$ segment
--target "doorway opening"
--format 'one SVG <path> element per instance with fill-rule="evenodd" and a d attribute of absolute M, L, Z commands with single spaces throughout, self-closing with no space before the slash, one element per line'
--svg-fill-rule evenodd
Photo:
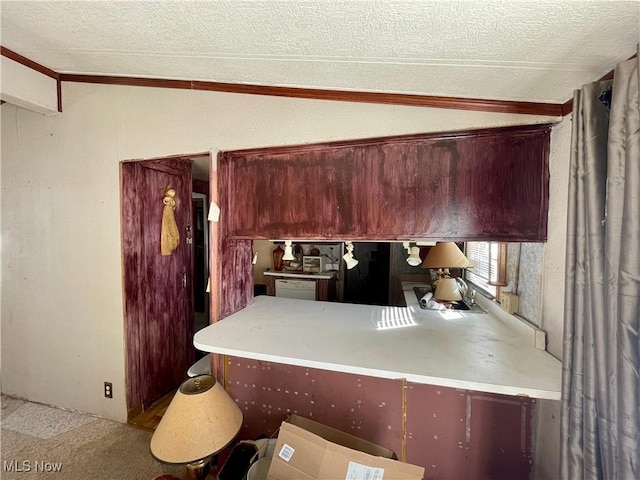
<path fill-rule="evenodd" d="M 194 191 L 192 195 L 193 227 L 193 242 L 194 306 L 194 334 L 201 329 L 210 324 L 209 303 L 209 296 L 206 291 L 209 277 L 209 247 L 208 208 L 207 195 L 203 193 L 199 193 Z M 206 354 L 196 350 L 196 357 L 200 358 Z"/>
<path fill-rule="evenodd" d="M 349 303 L 376 305 L 389 305 L 390 257 L 390 242 L 353 242 L 354 248 L 353 254 L 359 261 L 358 265 L 354 268 L 345 272 L 344 285 L 344 302 Z"/>

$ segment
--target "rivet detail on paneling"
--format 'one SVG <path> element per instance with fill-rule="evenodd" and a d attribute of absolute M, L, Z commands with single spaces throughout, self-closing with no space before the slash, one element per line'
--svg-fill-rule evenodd
<path fill-rule="evenodd" d="M 355 435 L 399 451 L 401 399 L 399 381 L 349 375 L 345 374 L 244 359 L 234 359 L 228 375 L 234 379 L 229 385 L 234 398 L 242 399 L 242 408 L 245 415 L 245 432 L 240 433 L 246 438 L 272 434 L 289 414 L 297 414 L 314 419 L 344 431 L 352 431 Z M 372 412 L 376 412 L 376 421 L 382 420 L 386 428 L 380 430 L 371 418 Z M 270 368 L 270 373 L 265 375 Z"/>

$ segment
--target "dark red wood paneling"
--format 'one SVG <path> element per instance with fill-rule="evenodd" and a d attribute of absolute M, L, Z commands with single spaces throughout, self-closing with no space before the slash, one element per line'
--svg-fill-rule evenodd
<path fill-rule="evenodd" d="M 548 196 L 548 151 L 550 126 L 544 125 L 390 138 L 348 143 L 349 142 L 231 152 L 221 155 L 221 169 L 225 172 L 227 212 L 226 227 L 230 238 L 291 238 L 387 240 L 421 238 L 468 240 L 541 241 L 546 239 Z"/>
<path fill-rule="evenodd" d="M 226 356 L 226 389 L 242 409 L 245 418 L 239 438 L 247 439 L 273 435 L 283 420 L 293 413 L 315 420 L 391 449 L 404 461 L 425 467 L 425 479 L 469 479 L 522 480 L 530 478 L 532 459 L 532 421 L 535 399 L 493 394 L 384 379 Z"/>
<path fill-rule="evenodd" d="M 221 168 L 228 173 L 228 213 L 227 222 L 230 236 L 237 238 L 282 238 L 295 233 L 296 238 L 303 238 L 309 234 L 324 236 L 333 234 L 336 230 L 352 233 L 360 227 L 355 218 L 355 208 L 351 196 L 353 179 L 351 158 L 352 152 L 345 149 L 338 151 L 317 151 L 315 155 L 303 158 L 296 155 L 280 154 L 265 156 L 237 157 L 223 158 Z"/>
<path fill-rule="evenodd" d="M 191 161 L 164 160 L 153 162 L 139 164 L 145 170 L 146 187 L 143 201 L 145 205 L 145 241 L 147 274 L 146 283 L 146 355 L 148 370 L 145 382 L 147 389 L 145 400 L 150 403 L 178 386 L 185 379 L 186 371 L 193 362 L 192 339 L 193 335 L 192 264 L 192 245 L 187 242 L 187 232 L 192 220 L 191 183 Z M 170 257 L 160 255 L 160 238 L 163 206 L 162 201 L 163 191 L 169 184 L 176 189 L 176 207 L 174 215 L 180 236 L 180 244 Z"/>
<path fill-rule="evenodd" d="M 192 182 L 192 189 L 194 193 L 200 193 L 209 196 L 209 182 L 204 181 L 197 179 L 193 179 Z M 207 204 L 207 208 L 209 207 Z"/>
<path fill-rule="evenodd" d="M 269 436 L 274 433 L 285 418 L 294 413 L 317 421 L 393 450 L 400 457 L 402 450 L 402 394 L 404 381 L 384 379 L 274 363 L 227 356 L 226 389 L 242 409 L 244 416 L 243 427 L 238 438 L 251 439 L 263 434 Z"/>
<path fill-rule="evenodd" d="M 220 278 L 221 299 L 219 315 L 221 319 L 238 311 L 243 308 L 253 300 L 253 287 L 254 281 L 251 261 L 253 256 L 252 243 L 250 240 L 225 240 L 221 242 L 219 260 L 222 266 Z"/>
<path fill-rule="evenodd" d="M 137 199 L 138 190 L 137 185 L 141 182 L 139 170 L 134 163 L 121 163 L 121 187 L 122 205 L 121 210 L 123 267 L 124 277 L 124 309 L 125 319 L 124 326 L 126 349 L 126 399 L 128 412 L 134 414 L 142 410 L 142 393 L 143 385 L 140 373 L 143 369 L 142 365 L 141 338 L 143 326 L 144 312 L 138 306 L 143 300 L 143 279 L 142 246 L 139 240 L 142 236 L 142 203 Z"/>
<path fill-rule="evenodd" d="M 212 173 L 211 180 L 212 190 L 217 187 L 217 192 L 212 195 L 212 201 L 217 201 L 221 210 L 219 222 L 212 223 L 212 245 L 216 245 L 215 253 L 212 249 L 212 264 L 211 269 L 216 272 L 212 277 L 212 302 L 217 301 L 218 305 L 213 310 L 212 323 L 217 321 L 241 309 L 252 301 L 254 284 L 252 262 L 253 255 L 252 240 L 231 239 L 229 235 L 229 220 L 233 215 L 233 208 L 244 209 L 244 205 L 233 207 L 230 202 L 230 193 L 237 183 L 245 181 L 242 177 L 234 177 L 234 171 L 221 161 L 223 156 L 221 152 L 218 156 L 218 169 Z M 246 181 L 253 183 L 254 179 L 247 178 Z"/>
<path fill-rule="evenodd" d="M 350 193 L 347 205 L 338 207 L 338 214 L 348 205 L 355 210 L 350 234 L 359 237 L 365 236 L 371 239 L 376 239 L 407 234 L 415 230 L 414 214 L 417 208 L 415 193 L 416 162 L 418 145 L 411 143 L 381 144 L 355 148 L 353 154 L 353 166 L 351 178 Z M 339 165 L 344 163 L 344 158 Z"/>
<path fill-rule="evenodd" d="M 421 237 L 428 234 L 440 238 L 465 239 L 522 239 L 541 240 L 546 237 L 548 190 L 548 131 L 516 131 L 503 136 L 488 135 L 430 142 L 418 158 L 418 173 L 417 205 L 431 204 L 431 208 L 417 210 L 417 236 Z"/>
<path fill-rule="evenodd" d="M 531 425 L 535 403 L 534 399 L 477 392 L 427 385 L 409 383 L 406 399 L 407 409 L 407 462 L 425 466 L 425 479 L 489 479 L 524 480 L 530 477 L 532 460 L 532 434 Z"/>
<path fill-rule="evenodd" d="M 128 410 L 144 408 L 180 384 L 193 360 L 193 314 L 191 245 L 186 240 L 187 226 L 191 225 L 191 161 L 173 158 L 174 159 L 123 163 L 123 243 L 125 298 L 125 319 L 127 336 Z M 180 243 L 171 256 L 161 256 L 160 243 L 164 189 L 171 185 L 176 191 L 176 207 L 174 214 L 180 235 Z"/>

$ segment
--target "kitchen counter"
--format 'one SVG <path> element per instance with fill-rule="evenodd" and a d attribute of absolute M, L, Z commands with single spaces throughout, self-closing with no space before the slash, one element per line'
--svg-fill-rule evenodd
<path fill-rule="evenodd" d="M 289 278 L 308 279 L 331 279 L 337 276 L 338 271 L 329 271 L 318 273 L 307 272 L 297 271 L 273 271 L 269 270 L 264 272 L 264 275 L 268 276 L 285 277 Z"/>
<path fill-rule="evenodd" d="M 404 379 L 411 382 L 502 394 L 559 400 L 561 392 L 561 363 L 547 352 L 536 348 L 522 331 L 489 313 L 470 313 L 459 311 L 428 311 L 413 307 L 387 307 L 301 300 L 264 296 L 258 296 L 250 305 L 224 319 L 197 332 L 194 337 L 194 346 L 203 351 L 253 359 L 390 379 Z"/>

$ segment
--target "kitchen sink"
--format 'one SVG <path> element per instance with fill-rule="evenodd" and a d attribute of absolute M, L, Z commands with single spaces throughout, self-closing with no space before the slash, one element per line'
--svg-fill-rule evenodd
<path fill-rule="evenodd" d="M 471 313 L 486 313 L 486 311 L 480 307 L 475 303 L 470 305 L 463 301 L 454 301 L 452 302 L 446 302 L 446 304 L 449 308 L 453 310 L 468 311 Z M 416 296 L 421 309 L 428 310 L 425 303 L 420 301 L 426 294 L 431 292 L 431 287 L 413 287 L 414 292 Z"/>

